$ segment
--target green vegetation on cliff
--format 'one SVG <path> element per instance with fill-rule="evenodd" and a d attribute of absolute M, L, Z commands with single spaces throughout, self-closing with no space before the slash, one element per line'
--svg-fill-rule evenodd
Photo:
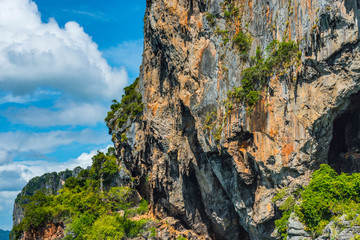
<path fill-rule="evenodd" d="M 24 217 L 19 225 L 14 226 L 12 233 L 12 238 L 18 239 L 22 232 L 27 231 L 32 231 L 46 226 L 46 224 L 53 222 L 63 222 L 66 226 L 66 235 L 65 239 L 121 239 L 125 237 L 136 237 L 142 230 L 149 220 L 131 220 L 130 217 L 147 212 L 147 202 L 143 199 L 138 207 L 134 206 L 135 192 L 129 187 L 110 187 L 111 180 L 115 178 L 119 171 L 116 159 L 110 151 L 106 154 L 99 152 L 93 158 L 93 163 L 90 170 L 82 170 L 76 178 L 72 177 L 68 178 L 63 189 L 60 190 L 57 195 L 52 194 L 43 190 L 36 191 L 34 195 L 25 197 L 29 200 L 23 205 L 24 209 Z"/>
<path fill-rule="evenodd" d="M 251 35 L 248 33 L 244 33 L 243 30 L 240 30 L 232 39 L 233 43 L 239 50 L 242 55 L 242 56 L 246 56 L 249 52 L 251 47 L 252 39 Z"/>
<path fill-rule="evenodd" d="M 113 104 L 111 106 L 111 111 L 108 112 L 105 121 L 108 124 L 111 119 L 115 117 L 115 113 L 117 112 L 117 118 L 115 123 L 121 128 L 127 121 L 130 117 L 131 120 L 135 118 L 135 117 L 143 112 L 143 108 L 142 97 L 141 93 L 137 91 L 139 81 L 138 77 L 130 86 L 124 88 L 125 95 L 123 95 L 120 104 L 117 100 L 113 100 Z"/>
<path fill-rule="evenodd" d="M 291 65 L 297 64 L 300 60 L 301 56 L 301 52 L 299 52 L 297 44 L 293 41 L 286 41 L 280 42 L 274 39 L 266 49 L 266 55 L 258 48 L 256 52 L 256 56 L 251 58 L 251 67 L 244 69 L 242 73 L 242 81 L 241 79 L 242 86 L 234 88 L 228 92 L 228 100 L 229 100 L 235 103 L 243 103 L 251 107 L 257 103 L 260 98 L 260 92 L 267 83 L 269 78 L 274 75 L 284 75 Z"/>
<path fill-rule="evenodd" d="M 278 192 L 272 201 L 280 203 L 279 209 L 283 211 L 282 218 L 275 222 L 278 233 L 284 239 L 286 239 L 290 215 L 294 213 L 299 219 L 314 236 L 321 234 L 325 226 L 331 221 L 345 215 L 348 220 L 353 220 L 356 225 L 360 225 L 360 173 L 355 173 L 351 175 L 343 173 L 339 175 L 332 168 L 327 165 L 321 165 L 320 169 L 314 173 L 308 186 L 303 189 L 298 189 L 292 192 L 287 189 L 284 189 Z"/>
<path fill-rule="evenodd" d="M 301 52 L 298 51 L 298 45 L 293 41 L 286 41 L 280 42 L 274 39 L 266 49 L 266 54 L 261 51 L 260 48 L 257 48 L 256 55 L 251 58 L 251 67 L 247 68 L 242 71 L 242 75 L 241 86 L 233 88 L 227 92 L 227 98 L 223 102 L 225 109 L 225 113 L 219 116 L 217 111 L 208 112 L 204 119 L 204 123 L 203 130 L 209 134 L 211 133 L 217 142 L 221 140 L 223 128 L 226 123 L 226 121 L 234 109 L 243 105 L 250 107 L 249 110 L 260 100 L 261 90 L 267 85 L 270 78 L 275 75 L 280 76 L 286 74 L 291 66 L 300 64 L 301 56 Z M 233 39 L 240 50 L 245 52 L 249 50 L 251 43 L 251 37 L 239 32 Z"/>

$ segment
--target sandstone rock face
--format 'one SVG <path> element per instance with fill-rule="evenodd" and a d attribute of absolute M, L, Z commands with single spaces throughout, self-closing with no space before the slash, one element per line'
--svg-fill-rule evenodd
<path fill-rule="evenodd" d="M 64 228 L 63 224 L 59 223 L 51 223 L 53 224 L 48 224 L 45 228 L 39 229 L 33 230 L 35 231 L 26 232 L 21 236 L 20 240 L 32 240 L 36 239 L 47 240 L 56 240 L 63 239 L 65 235 L 64 234 Z"/>
<path fill-rule="evenodd" d="M 232 1 L 239 9 L 239 17 L 228 20 L 224 17 L 224 5 L 231 1 L 215 0 L 147 0 L 147 8 L 144 20 L 145 41 L 140 86 L 145 107 L 141 120 L 134 121 L 127 130 L 127 142 L 121 141 L 122 129 L 112 128 L 113 138 L 118 155 L 136 179 L 138 191 L 150 201 L 155 215 L 160 218 L 171 217 L 180 220 L 182 226 L 200 235 L 214 239 L 275 239 L 274 222 L 279 213 L 271 200 L 278 189 L 285 186 L 295 187 L 307 183 L 312 172 L 322 163 L 329 163 L 338 170 L 359 171 L 359 129 L 360 53 L 359 36 L 360 0 L 267 0 L 242 0 Z M 225 114 L 224 101 L 228 90 L 241 85 L 241 71 L 250 66 L 248 58 L 244 57 L 232 43 L 231 39 L 241 28 L 252 36 L 250 56 L 254 56 L 257 46 L 264 50 L 272 40 L 297 40 L 302 56 L 302 65 L 289 68 L 293 75 L 273 76 L 262 92 L 261 99 L 251 111 L 245 106 L 239 106 L 232 111 L 224 122 L 219 137 L 215 137 L 215 131 L 204 131 L 205 116 L 212 111 L 219 118 Z M 226 42 L 217 27 L 221 30 L 228 30 L 230 41 Z"/>

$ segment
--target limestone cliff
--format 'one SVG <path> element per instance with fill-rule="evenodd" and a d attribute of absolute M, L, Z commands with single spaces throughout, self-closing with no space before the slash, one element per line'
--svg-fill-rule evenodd
<path fill-rule="evenodd" d="M 350 172 L 359 171 L 359 113 L 360 69 L 359 36 L 360 0 L 235 0 L 146 0 L 147 7 L 144 19 L 144 45 L 143 62 L 140 75 L 139 90 L 143 95 L 144 110 L 142 115 L 120 127 L 115 124 L 108 124 L 118 155 L 136 179 L 138 191 L 151 202 L 153 212 L 158 218 L 173 217 L 181 222 L 182 227 L 205 237 L 215 239 L 274 239 L 274 219 L 280 214 L 271 200 L 278 189 L 287 186 L 293 187 L 308 183 L 310 174 L 322 163 L 328 163 L 338 170 Z M 252 108 L 245 104 L 229 109 L 225 106 L 228 91 L 242 84 L 242 71 L 252 65 L 249 56 L 255 56 L 257 48 L 264 50 L 273 40 L 286 41 L 295 40 L 299 47 L 301 64 L 289 66 L 285 75 L 274 73 L 261 90 L 260 100 Z M 233 40 L 240 31 L 251 38 L 249 49 L 236 47 Z M 210 114 L 221 120 L 214 129 L 206 130 L 206 117 Z"/>
<path fill-rule="evenodd" d="M 51 194 L 56 194 L 59 190 L 63 188 L 65 182 L 69 177 L 76 176 L 83 169 L 80 167 L 78 167 L 73 170 L 68 170 L 57 173 L 58 172 L 47 173 L 41 176 L 31 179 L 18 195 L 15 200 L 13 212 L 13 224 L 14 226 L 20 223 L 24 216 L 24 210 L 22 204 L 27 202 L 26 196 L 32 196 L 36 191 L 44 189 Z"/>

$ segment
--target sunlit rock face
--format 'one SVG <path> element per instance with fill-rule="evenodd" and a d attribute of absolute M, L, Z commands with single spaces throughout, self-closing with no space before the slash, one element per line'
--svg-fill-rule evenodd
<path fill-rule="evenodd" d="M 216 239 L 274 239 L 274 220 L 279 214 L 271 200 L 278 189 L 285 186 L 295 187 L 307 183 L 312 172 L 322 163 L 329 163 L 341 171 L 353 172 L 359 170 L 359 93 L 360 61 L 359 32 L 360 0 L 327 0 L 257 1 L 253 0 L 231 1 L 239 8 L 239 16 L 228 19 L 224 16 L 224 0 L 148 0 L 144 21 L 144 51 L 140 77 L 140 88 L 145 106 L 143 116 L 130 124 L 126 131 L 127 141 L 121 141 L 123 129 L 112 128 L 113 139 L 119 157 L 135 177 L 138 191 L 150 201 L 154 214 L 159 218 L 172 217 L 180 221 L 182 228 L 190 230 L 200 236 Z M 229 90 L 241 84 L 241 72 L 250 66 L 250 58 L 242 56 L 231 39 L 241 29 L 252 36 L 252 40 L 249 55 L 254 57 L 257 47 L 263 50 L 274 40 L 296 41 L 301 52 L 301 65 L 291 67 L 286 74 L 280 75 L 275 70 L 266 87 L 262 89 L 260 101 L 251 109 L 246 106 L 238 105 L 224 118 L 226 109 L 224 105 Z M 221 131 L 205 130 L 206 115 L 214 111 L 217 118 L 223 118 Z M 228 30 L 229 42 L 225 42 L 221 30 Z"/>
<path fill-rule="evenodd" d="M 36 229 L 26 232 L 21 236 L 20 240 L 31 240 L 35 239 L 50 240 L 55 240 L 64 239 L 65 236 L 64 231 L 64 225 L 61 223 L 51 223 L 42 228 L 38 229 Z"/>

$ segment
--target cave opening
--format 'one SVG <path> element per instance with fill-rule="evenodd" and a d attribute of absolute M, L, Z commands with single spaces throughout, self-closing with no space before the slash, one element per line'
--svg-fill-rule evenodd
<path fill-rule="evenodd" d="M 331 167 L 335 169 L 338 173 L 342 172 L 349 173 L 360 172 L 360 91 L 359 93 L 352 95 L 350 99 L 350 104 L 347 110 L 342 114 L 336 118 L 333 124 L 333 136 L 330 145 L 328 156 L 328 162 Z"/>

